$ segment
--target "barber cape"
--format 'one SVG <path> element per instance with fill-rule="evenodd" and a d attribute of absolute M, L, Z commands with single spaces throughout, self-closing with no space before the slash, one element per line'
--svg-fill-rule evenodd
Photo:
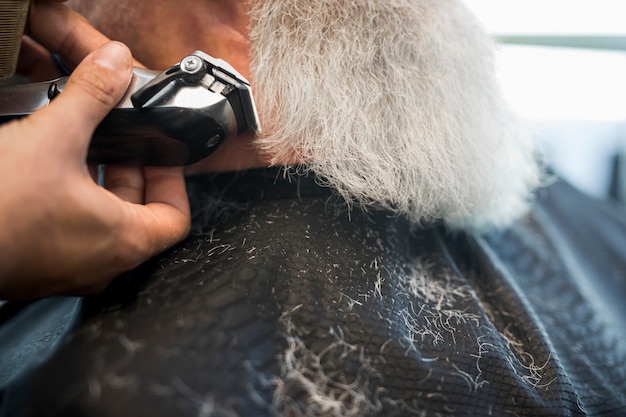
<path fill-rule="evenodd" d="M 6 303 L 0 307 L 0 416 L 414 416 L 626 416 L 626 222 L 623 211 L 585 197 L 561 181 L 540 192 L 531 214 L 507 230 L 483 235 L 447 231 L 441 224 L 415 225 L 386 211 L 349 209 L 327 189 L 317 185 L 314 177 L 291 177 L 278 168 L 188 179 L 194 219 L 190 238 L 114 282 L 102 295 L 86 298 L 50 298 L 31 303 Z"/>

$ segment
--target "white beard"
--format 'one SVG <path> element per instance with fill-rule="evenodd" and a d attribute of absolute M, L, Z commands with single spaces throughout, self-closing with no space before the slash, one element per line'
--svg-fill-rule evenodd
<path fill-rule="evenodd" d="M 516 123 L 500 95 L 493 69 L 492 43 L 461 3 L 455 0 L 260 0 L 252 2 L 251 26 L 252 76 L 263 129 L 258 146 L 277 163 L 298 158 L 351 203 L 389 208 L 420 223 L 441 219 L 450 227 L 482 230 L 506 225 L 526 211 L 530 195 L 541 179 L 533 144 Z"/>

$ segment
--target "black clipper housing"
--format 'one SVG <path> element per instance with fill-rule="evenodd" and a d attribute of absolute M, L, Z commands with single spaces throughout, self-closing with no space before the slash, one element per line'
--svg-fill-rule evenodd
<path fill-rule="evenodd" d="M 249 82 L 225 61 L 214 58 L 200 51 L 196 51 L 165 71 L 161 72 L 135 68 L 129 88 L 122 99 L 98 126 L 91 141 L 88 154 L 88 162 L 98 164 L 171 166 L 192 164 L 208 156 L 226 139 L 247 131 L 259 132 L 259 124 Z M 46 105 L 63 91 L 68 76 L 47 82 L 0 87 L 0 123 L 29 114 Z"/>

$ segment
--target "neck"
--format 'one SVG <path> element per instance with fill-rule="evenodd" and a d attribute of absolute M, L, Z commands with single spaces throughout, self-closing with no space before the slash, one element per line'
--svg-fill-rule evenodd
<path fill-rule="evenodd" d="M 216 0 L 199 2 L 195 0 L 154 0 L 149 2 L 120 0 L 112 0 L 105 2 L 95 2 L 72 0 L 72 5 L 106 35 L 127 44 L 137 59 L 149 68 L 156 69 L 164 69 L 180 58 L 198 49 L 227 61 L 245 76 L 249 78 L 248 59 L 249 52 L 247 2 Z"/>

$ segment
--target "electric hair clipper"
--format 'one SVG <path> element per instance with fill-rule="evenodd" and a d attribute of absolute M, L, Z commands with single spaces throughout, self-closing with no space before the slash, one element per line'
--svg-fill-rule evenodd
<path fill-rule="evenodd" d="M 194 163 L 208 156 L 226 139 L 246 131 L 255 132 L 259 130 L 258 117 L 248 81 L 226 62 L 199 51 L 196 51 L 165 71 L 161 72 L 135 68 L 129 88 L 121 100 L 96 129 L 89 148 L 88 162 L 99 164 L 173 166 Z M 69 77 L 64 77 L 48 82 L 16 85 L 0 87 L 0 123 L 27 115 L 45 106 L 62 91 Z"/>

